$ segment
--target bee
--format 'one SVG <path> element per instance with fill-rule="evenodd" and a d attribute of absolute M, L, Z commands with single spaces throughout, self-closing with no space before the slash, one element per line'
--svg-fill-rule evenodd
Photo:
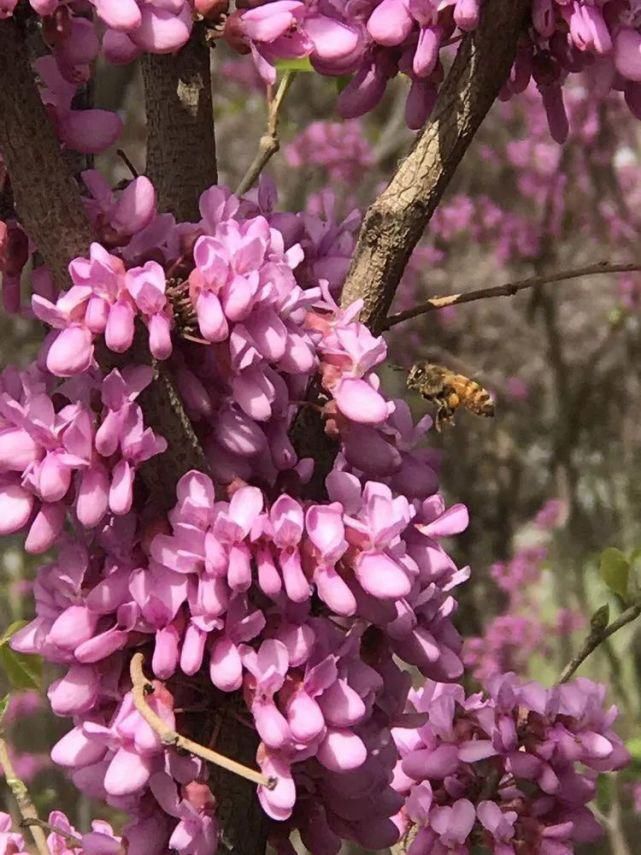
<path fill-rule="evenodd" d="M 413 365 L 407 377 L 407 388 L 417 392 L 424 398 L 435 403 L 437 408 L 435 422 L 436 429 L 440 432 L 444 424 L 454 424 L 454 414 L 459 407 L 463 407 L 473 413 L 485 417 L 493 417 L 495 412 L 494 400 L 488 391 L 476 381 L 443 366 L 426 361 L 420 361 Z"/>

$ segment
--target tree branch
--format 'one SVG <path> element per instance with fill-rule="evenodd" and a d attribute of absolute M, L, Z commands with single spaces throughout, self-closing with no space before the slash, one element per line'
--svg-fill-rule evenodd
<path fill-rule="evenodd" d="M 21 816 L 24 822 L 30 824 L 30 831 L 35 843 L 39 855 L 51 855 L 43 829 L 36 824 L 32 824 L 33 820 L 38 821 L 38 816 L 26 786 L 17 776 L 10 759 L 7 744 L 4 738 L 0 737 L 0 762 L 6 782 L 16 801 Z"/>
<path fill-rule="evenodd" d="M 485 0 L 478 29 L 464 38 L 450 71 L 440 90 L 432 119 L 419 136 L 411 153 L 400 165 L 388 186 L 367 211 L 343 292 L 342 305 L 346 307 L 361 297 L 365 303 L 360 318 L 375 334 L 380 331 L 407 262 L 478 128 L 496 98 L 508 75 L 515 55 L 518 37 L 524 23 L 528 0 Z"/>
<path fill-rule="evenodd" d="M 621 263 L 610 263 L 606 261 L 602 261 L 579 268 L 562 271 L 552 274 L 535 275 L 524 279 L 495 286 L 472 291 L 433 297 L 412 308 L 387 317 L 382 326 L 383 329 L 388 329 L 400 323 L 418 316 L 450 306 L 471 302 L 483 299 L 505 296 L 513 296 L 523 290 L 539 287 L 547 284 L 571 280 L 587 276 L 641 271 L 641 262 Z"/>
<path fill-rule="evenodd" d="M 144 655 L 139 652 L 132 657 L 130 664 L 130 674 L 132 682 L 132 694 L 135 706 L 145 720 L 158 735 L 164 745 L 174 747 L 192 754 L 258 785 L 273 789 L 276 781 L 186 737 L 169 727 L 160 716 L 156 714 L 146 701 L 146 695 L 153 693 L 153 685 L 146 679 L 143 669 Z"/>
<path fill-rule="evenodd" d="M 201 21 L 194 25 L 190 40 L 178 53 L 165 55 L 145 54 L 141 62 L 144 85 L 148 135 L 146 174 L 157 188 L 160 211 L 171 211 L 179 221 L 195 221 L 199 219 L 198 200 L 201 193 L 217 181 L 216 154 L 210 64 L 210 50 L 205 40 L 205 28 Z"/>
<path fill-rule="evenodd" d="M 267 108 L 267 121 L 266 130 L 260 140 L 258 150 L 253 160 L 239 184 L 236 190 L 236 195 L 240 196 L 247 192 L 254 184 L 269 161 L 280 149 L 280 142 L 278 134 L 279 111 L 295 76 L 295 72 L 289 71 L 284 73 L 274 96 L 271 86 L 268 91 Z"/>
<path fill-rule="evenodd" d="M 592 628 L 582 647 L 566 666 L 559 679 L 559 684 L 567 682 L 574 674 L 579 667 L 598 646 L 624 626 L 638 618 L 641 614 L 641 602 L 637 602 L 625 610 L 616 620 L 602 628 L 597 626 Z"/>
<path fill-rule="evenodd" d="M 68 287 L 67 265 L 74 256 L 86 254 L 93 235 L 82 205 L 78 188 L 61 155 L 60 148 L 35 84 L 25 37 L 14 19 L 0 21 L 0 147 L 10 178 L 16 212 L 30 237 L 34 241 L 60 287 Z"/>
<path fill-rule="evenodd" d="M 79 849 L 82 845 L 82 841 L 81 837 L 70 833 L 47 822 L 37 818 L 23 818 L 19 826 L 31 829 L 35 827 L 58 835 L 64 839 L 73 848 Z"/>

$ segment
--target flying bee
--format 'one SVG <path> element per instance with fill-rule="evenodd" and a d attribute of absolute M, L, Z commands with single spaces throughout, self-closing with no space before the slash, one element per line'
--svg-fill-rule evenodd
<path fill-rule="evenodd" d="M 494 400 L 488 391 L 476 381 L 443 366 L 426 361 L 421 361 L 414 364 L 407 377 L 407 387 L 417 392 L 424 398 L 435 403 L 437 408 L 435 422 L 436 429 L 440 432 L 444 424 L 453 424 L 455 411 L 461 406 L 478 416 L 493 417 L 495 412 Z"/>

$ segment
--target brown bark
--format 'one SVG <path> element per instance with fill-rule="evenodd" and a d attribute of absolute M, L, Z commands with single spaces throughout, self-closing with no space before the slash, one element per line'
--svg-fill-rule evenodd
<path fill-rule="evenodd" d="M 194 221 L 198 219 L 198 198 L 202 192 L 217 181 L 217 176 L 209 48 L 206 44 L 204 26 L 196 23 L 190 41 L 179 53 L 168 55 L 145 55 L 142 60 L 148 132 L 146 174 L 157 188 L 160 211 L 171 211 L 179 221 Z"/>
<path fill-rule="evenodd" d="M 10 177 L 15 209 L 26 230 L 47 262 L 59 286 L 69 287 L 67 265 L 74 256 L 86 253 L 93 237 L 90 225 L 84 213 L 77 185 L 61 157 L 60 148 L 35 85 L 24 34 L 12 19 L 0 23 L 0 149 Z"/>
<path fill-rule="evenodd" d="M 375 333 L 380 332 L 406 264 L 477 130 L 506 80 L 515 55 L 518 38 L 524 23 L 528 0 L 485 0 L 479 29 L 464 38 L 450 71 L 440 90 L 433 116 L 419 136 L 410 154 L 400 165 L 390 183 L 367 211 L 343 293 L 342 303 L 345 307 L 361 297 L 365 302 L 360 318 Z"/>

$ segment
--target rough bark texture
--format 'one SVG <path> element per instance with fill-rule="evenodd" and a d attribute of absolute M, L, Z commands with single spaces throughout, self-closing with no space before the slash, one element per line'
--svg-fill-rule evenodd
<path fill-rule="evenodd" d="M 0 149 L 10 177 L 15 208 L 22 223 L 50 268 L 59 286 L 68 287 L 67 265 L 74 256 L 86 253 L 93 236 L 90 225 L 85 216 L 77 186 L 70 172 L 62 162 L 59 144 L 51 129 L 49 120 L 34 83 L 24 34 L 13 20 L 0 21 Z"/>
<path fill-rule="evenodd" d="M 176 55 L 145 55 L 142 60 L 148 130 L 146 174 L 157 188 L 160 211 L 171 211 L 179 221 L 194 221 L 198 219 L 198 197 L 205 189 L 216 182 L 217 178 L 210 64 L 210 50 L 205 41 L 204 27 L 196 23 L 190 42 Z"/>
<path fill-rule="evenodd" d="M 408 157 L 402 162 L 389 185 L 368 209 L 343 293 L 342 304 L 346 307 L 360 297 L 365 301 L 360 318 L 375 333 L 380 332 L 406 264 L 480 124 L 495 100 L 508 75 L 515 55 L 518 37 L 524 22 L 529 0 L 485 0 L 480 26 L 475 32 L 465 37 L 439 94 L 432 118 L 420 135 Z"/>

